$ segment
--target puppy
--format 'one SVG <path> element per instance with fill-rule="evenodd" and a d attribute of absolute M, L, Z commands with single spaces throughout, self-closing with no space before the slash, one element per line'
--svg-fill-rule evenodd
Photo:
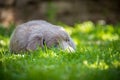
<path fill-rule="evenodd" d="M 54 25 L 42 20 L 32 20 L 34 21 L 30 21 L 26 23 L 19 25 L 18 25 L 12 34 L 10 41 L 9 47 L 11 52 L 17 52 L 26 51 L 35 50 L 39 47 L 44 48 L 46 46 L 48 48 L 54 47 L 56 48 L 60 48 L 64 50 L 68 50 L 69 52 L 73 51 L 71 52 L 75 51 L 75 45 L 71 38 L 62 27 Z"/>

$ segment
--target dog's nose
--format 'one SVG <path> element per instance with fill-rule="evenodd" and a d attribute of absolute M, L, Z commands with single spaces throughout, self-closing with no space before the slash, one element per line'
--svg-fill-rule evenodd
<path fill-rule="evenodd" d="M 61 45 L 62 49 L 67 51 L 70 52 L 75 52 L 74 48 L 70 46 L 67 42 L 63 41 L 62 40 Z"/>

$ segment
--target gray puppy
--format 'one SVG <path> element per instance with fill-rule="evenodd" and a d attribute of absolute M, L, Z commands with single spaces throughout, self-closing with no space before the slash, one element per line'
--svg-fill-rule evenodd
<path fill-rule="evenodd" d="M 75 45 L 71 38 L 62 27 L 54 25 L 42 20 L 34 20 L 17 26 L 12 35 L 10 40 L 10 44 L 9 47 L 11 52 L 17 52 L 26 51 L 35 50 L 39 47 L 44 48 L 45 46 L 49 48 L 54 47 L 60 48 L 64 50 L 70 51 L 70 52 L 75 50 Z"/>

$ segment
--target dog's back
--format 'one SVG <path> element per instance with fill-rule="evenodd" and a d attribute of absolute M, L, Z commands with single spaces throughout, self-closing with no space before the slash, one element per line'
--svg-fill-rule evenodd
<path fill-rule="evenodd" d="M 39 31 L 40 31 L 41 27 L 44 31 L 44 29 L 48 29 L 49 24 L 50 25 L 52 24 L 50 24 L 45 21 L 40 20 L 36 20 L 34 21 L 30 21 L 26 23 L 19 25 L 18 25 L 12 34 L 10 41 L 10 45 L 9 48 L 10 46 L 10 51 L 17 52 L 17 51 L 26 50 L 27 42 L 28 44 L 28 39 L 30 35 L 31 34 L 35 33 Z M 42 28 L 43 27 L 45 28 Z"/>

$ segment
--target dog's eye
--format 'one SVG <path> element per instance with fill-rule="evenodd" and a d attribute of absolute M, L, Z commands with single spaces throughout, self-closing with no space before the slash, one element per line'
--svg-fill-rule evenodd
<path fill-rule="evenodd" d="M 54 47 L 57 48 L 59 46 L 56 44 L 54 44 Z"/>
<path fill-rule="evenodd" d="M 56 49 L 59 45 L 60 44 L 56 42 L 54 45 L 54 46 Z"/>
<path fill-rule="evenodd" d="M 71 40 L 67 39 L 66 38 L 66 42 L 69 42 Z"/>

